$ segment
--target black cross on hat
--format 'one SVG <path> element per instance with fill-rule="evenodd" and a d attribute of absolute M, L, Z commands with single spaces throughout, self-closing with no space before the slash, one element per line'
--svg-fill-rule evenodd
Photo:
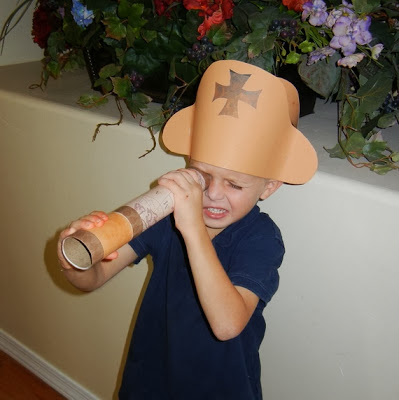
<path fill-rule="evenodd" d="M 258 98 L 262 90 L 252 91 L 243 90 L 243 87 L 247 81 L 251 76 L 251 74 L 240 74 L 230 70 L 230 85 L 228 86 L 221 85 L 220 83 L 215 82 L 215 91 L 213 100 L 220 98 L 224 98 L 227 99 L 226 104 L 218 115 L 227 115 L 238 118 L 238 101 L 242 101 L 250 105 L 256 109 Z"/>

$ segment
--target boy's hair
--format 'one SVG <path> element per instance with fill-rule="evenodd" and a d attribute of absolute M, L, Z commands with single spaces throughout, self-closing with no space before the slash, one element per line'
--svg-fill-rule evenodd
<path fill-rule="evenodd" d="M 298 94 L 294 86 L 286 80 L 277 77 L 253 65 L 233 60 L 215 61 L 205 72 L 200 82 L 195 104 L 180 111 L 171 117 L 164 128 L 162 138 L 164 145 L 172 152 L 189 156 L 195 160 L 235 171 L 294 184 L 302 184 L 309 180 L 314 174 L 317 168 L 317 156 L 313 147 L 300 131 L 296 129 L 299 113 L 299 101 Z"/>

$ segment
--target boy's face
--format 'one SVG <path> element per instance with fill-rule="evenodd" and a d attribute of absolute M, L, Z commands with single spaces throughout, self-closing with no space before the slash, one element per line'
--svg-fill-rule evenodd
<path fill-rule="evenodd" d="M 204 191 L 203 198 L 203 217 L 209 234 L 212 239 L 219 233 L 228 226 L 244 217 L 255 205 L 259 199 L 265 199 L 281 186 L 282 182 L 270 180 L 241 173 L 218 167 L 193 160 L 191 160 L 189 165 L 210 176 L 210 186 Z"/>

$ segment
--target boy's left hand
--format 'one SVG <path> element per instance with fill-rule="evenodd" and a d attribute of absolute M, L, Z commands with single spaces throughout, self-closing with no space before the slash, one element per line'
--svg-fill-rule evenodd
<path fill-rule="evenodd" d="M 181 169 L 167 173 L 160 178 L 159 177 L 158 184 L 167 188 L 174 194 L 174 215 L 176 227 L 178 228 L 183 235 L 188 232 L 199 226 L 204 225 L 202 208 L 203 200 L 203 191 L 198 181 L 198 175 L 194 170 L 186 169 Z"/>

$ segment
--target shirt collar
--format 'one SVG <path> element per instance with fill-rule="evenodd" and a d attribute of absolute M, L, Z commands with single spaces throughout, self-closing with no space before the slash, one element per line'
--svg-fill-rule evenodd
<path fill-rule="evenodd" d="M 213 244 L 222 246 L 226 247 L 230 245 L 233 239 L 233 235 L 235 235 L 252 223 L 252 222 L 257 216 L 260 212 L 259 206 L 255 205 L 248 214 L 247 214 L 242 218 L 227 227 L 213 239 Z"/>

